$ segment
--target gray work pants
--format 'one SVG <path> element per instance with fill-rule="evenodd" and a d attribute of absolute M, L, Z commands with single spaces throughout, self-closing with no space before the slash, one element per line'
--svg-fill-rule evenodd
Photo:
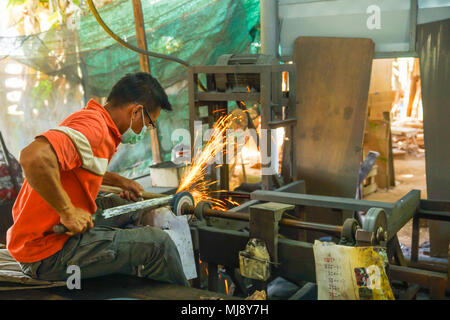
<path fill-rule="evenodd" d="M 105 220 L 101 218 L 101 211 L 109 207 L 123 204 L 125 201 L 116 196 L 97 199 L 99 209 L 96 213 L 93 228 L 83 233 L 71 237 L 67 240 L 62 249 L 53 255 L 40 261 L 31 263 L 20 263 L 23 272 L 31 277 L 44 280 L 57 281 L 66 280 L 72 273 L 67 273 L 67 269 L 71 264 L 79 267 L 81 271 L 81 278 L 89 278 L 111 274 L 118 274 L 137 275 L 155 280 L 187 286 L 190 286 L 183 271 L 179 254 L 175 245 L 167 233 L 157 228 L 148 226 L 130 228 L 126 229 L 119 228 L 132 223 L 136 223 L 142 213 L 131 214 Z"/>

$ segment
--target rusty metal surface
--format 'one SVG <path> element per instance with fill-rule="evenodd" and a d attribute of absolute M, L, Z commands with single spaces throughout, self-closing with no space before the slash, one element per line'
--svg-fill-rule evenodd
<path fill-rule="evenodd" d="M 425 146 L 427 191 L 428 199 L 445 200 L 450 200 L 450 150 L 449 146 L 450 136 L 450 110 L 449 106 L 450 96 L 450 90 L 448 90 L 450 73 L 450 57 L 449 53 L 450 45 L 448 38 L 450 31 L 450 19 L 419 25 L 417 29 L 417 49 L 419 54 L 423 105 L 424 139 Z M 431 255 L 438 257 L 447 257 L 450 238 L 450 222 L 429 221 L 430 231 Z"/>
<path fill-rule="evenodd" d="M 297 66 L 296 78 L 297 110 L 298 120 L 295 135 L 297 139 L 295 160 L 297 167 L 295 179 L 305 179 L 308 194 L 350 197 L 355 196 L 362 153 L 362 147 L 364 130 L 367 113 L 367 102 L 374 47 L 372 39 L 352 38 L 298 37 L 294 44 L 293 61 Z"/>

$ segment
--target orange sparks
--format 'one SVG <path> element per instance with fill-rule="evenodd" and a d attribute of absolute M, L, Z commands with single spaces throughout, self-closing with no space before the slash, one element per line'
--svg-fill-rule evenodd
<path fill-rule="evenodd" d="M 228 286 L 228 281 L 226 279 L 224 280 L 226 293 L 227 295 L 229 291 Z"/>
<path fill-rule="evenodd" d="M 196 204 L 201 201 L 209 201 L 214 209 L 222 210 L 226 210 L 226 203 L 228 202 L 233 203 L 229 200 L 222 200 L 211 197 L 209 189 L 210 186 L 217 183 L 217 181 L 204 180 L 207 170 L 208 164 L 222 151 L 223 151 L 227 141 L 223 139 L 226 132 L 231 126 L 233 121 L 236 117 L 232 114 L 228 114 L 220 117 L 216 123 L 214 124 L 211 136 L 201 152 L 195 155 L 190 168 L 183 176 L 176 192 L 185 191 L 189 191 L 192 195 Z M 214 191 L 217 192 L 224 192 L 223 191 Z"/>

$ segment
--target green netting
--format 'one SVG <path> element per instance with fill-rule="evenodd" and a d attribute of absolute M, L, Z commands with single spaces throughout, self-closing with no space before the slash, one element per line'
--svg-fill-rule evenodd
<path fill-rule="evenodd" d="M 42 97 L 54 88 L 55 81 L 62 79 L 72 87 L 82 84 L 84 91 L 84 99 L 78 94 L 69 98 L 47 98 L 46 107 L 57 111 L 45 119 L 35 116 L 42 125 L 38 126 L 41 132 L 58 123 L 68 114 L 79 108 L 91 97 L 105 97 L 115 82 L 127 73 L 140 71 L 138 54 L 121 46 L 108 36 L 90 14 L 82 16 L 78 32 L 67 30 L 54 30 L 30 37 L 0 38 L 0 44 L 8 42 L 10 50 L 6 52 L 0 48 L 0 55 L 19 61 L 50 76 L 46 78 L 47 84 L 36 81 L 32 86 L 41 87 L 42 93 L 35 89 L 35 100 L 24 99 L 20 106 L 26 113 L 30 113 L 36 103 L 43 103 Z M 188 62 L 192 65 L 205 65 L 214 64 L 219 56 L 226 53 L 254 53 L 258 52 L 259 32 L 259 0 L 194 0 L 160 1 L 142 1 L 148 50 L 175 56 Z M 158 120 L 158 129 L 161 154 L 164 160 L 169 160 L 172 146 L 171 133 L 176 128 L 188 128 L 188 102 L 186 68 L 176 63 L 150 57 L 151 72 L 162 84 L 167 91 L 175 111 L 168 113 L 163 111 Z M 108 170 L 119 172 L 130 177 L 144 174 L 151 163 L 151 143 L 149 136 L 135 146 L 121 145 Z M 131 0 L 119 0 L 99 10 L 101 17 L 116 34 L 130 43 L 136 45 L 134 18 Z M 32 125 L 32 132 L 26 134 L 24 143 L 24 135 L 16 134 L 31 116 L 24 115 L 23 120 L 13 126 L 14 130 L 7 130 L 6 136 L 17 142 L 20 135 L 20 148 L 30 142 L 34 135 L 39 133 L 37 128 Z M 53 55 L 60 60 L 45 60 Z M 11 148 L 16 155 L 18 148 Z"/>
<path fill-rule="evenodd" d="M 182 1 L 142 1 L 148 50 L 173 55 L 186 61 L 193 65 L 203 65 L 214 64 L 219 56 L 226 53 L 247 53 L 256 48 L 251 45 L 256 39 L 252 39 L 251 30 L 259 25 L 259 1 L 251 0 L 238 1 L 234 0 L 186 0 Z M 82 18 L 80 30 L 80 37 L 83 61 L 87 67 L 88 77 L 87 86 L 89 95 L 105 96 L 113 84 L 126 73 L 140 70 L 138 54 L 119 45 L 104 32 L 92 16 Z M 169 98 L 174 107 L 174 111 L 170 113 L 162 112 L 158 121 L 161 154 L 164 160 L 169 160 L 172 146 L 171 133 L 176 128 L 188 128 L 188 101 L 186 68 L 176 63 L 150 57 L 151 72 L 162 84 L 168 92 Z M 136 46 L 136 42 L 131 1 L 124 0 L 118 2 L 99 11 L 102 18 L 115 33 Z M 151 154 L 150 140 L 148 136 L 140 145 L 120 147 L 109 168 L 114 171 L 120 171 L 124 168 L 135 167 L 128 175 L 140 174 L 150 164 Z"/>

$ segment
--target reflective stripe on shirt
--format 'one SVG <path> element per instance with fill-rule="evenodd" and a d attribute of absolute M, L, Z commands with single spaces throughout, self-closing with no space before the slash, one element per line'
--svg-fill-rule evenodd
<path fill-rule="evenodd" d="M 108 159 L 104 158 L 95 157 L 92 151 L 91 145 L 85 135 L 78 131 L 69 127 L 63 126 L 58 127 L 50 129 L 62 132 L 67 135 L 75 146 L 79 154 L 81 159 L 82 167 L 83 168 L 97 175 L 103 176 L 107 169 L 108 163 Z"/>

